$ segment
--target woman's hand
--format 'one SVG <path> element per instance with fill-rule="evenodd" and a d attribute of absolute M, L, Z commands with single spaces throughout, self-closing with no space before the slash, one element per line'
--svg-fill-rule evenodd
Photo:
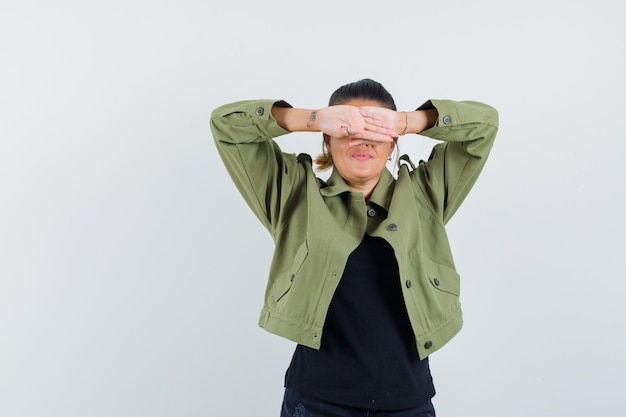
<path fill-rule="evenodd" d="M 387 113 L 371 111 L 362 112 L 363 108 L 346 105 L 335 105 L 320 109 L 316 113 L 314 117 L 321 131 L 326 135 L 338 138 L 344 138 L 359 139 L 376 142 L 392 142 L 398 135 L 393 123 L 390 123 L 391 119 Z"/>
<path fill-rule="evenodd" d="M 399 112 L 380 107 L 365 106 L 358 108 L 366 121 L 372 118 L 376 118 L 394 129 L 397 135 L 403 135 L 409 133 L 420 133 L 434 126 L 437 123 L 438 113 L 436 109 L 417 110 L 408 112 Z"/>
<path fill-rule="evenodd" d="M 392 128 L 396 134 L 398 136 L 406 133 L 407 127 L 407 114 L 403 112 L 398 112 L 387 108 L 370 106 L 365 106 L 358 109 L 365 120 L 369 120 L 376 119 L 381 121 Z"/>

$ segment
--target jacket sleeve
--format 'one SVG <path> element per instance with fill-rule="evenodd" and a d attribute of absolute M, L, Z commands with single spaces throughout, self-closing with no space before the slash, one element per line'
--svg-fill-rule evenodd
<path fill-rule="evenodd" d="M 283 153 L 273 138 L 290 133 L 278 125 L 271 115 L 272 105 L 289 106 L 286 102 L 273 100 L 257 100 L 255 101 L 243 101 L 221 106 L 212 112 L 210 124 L 213 136 L 220 156 L 236 186 L 247 203 L 266 228 L 274 235 L 277 220 L 283 207 L 288 204 L 288 199 L 292 190 L 296 189 L 301 175 L 295 155 Z"/>
<path fill-rule="evenodd" d="M 492 147 L 498 128 L 498 113 L 494 108 L 483 103 L 468 101 L 458 102 L 447 100 L 430 100 L 418 109 L 435 108 L 438 112 L 438 119 L 435 126 L 420 134 L 443 142 L 435 145 L 427 162 L 422 162 L 413 173 L 413 179 L 427 196 L 435 211 L 444 223 L 447 223 L 459 207 L 476 181 L 484 165 Z"/>

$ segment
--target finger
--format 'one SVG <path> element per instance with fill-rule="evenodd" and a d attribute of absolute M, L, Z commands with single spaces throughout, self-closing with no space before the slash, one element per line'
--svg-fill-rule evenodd
<path fill-rule="evenodd" d="M 363 120 L 365 125 L 369 125 L 373 126 L 382 127 L 389 129 L 393 129 L 394 128 L 394 124 L 386 119 L 376 118 L 365 116 L 363 116 Z"/>
<path fill-rule="evenodd" d="M 357 135 L 361 135 L 365 133 L 368 129 L 364 126 L 359 125 L 357 124 L 353 124 L 355 125 L 343 126 L 341 128 L 340 135 L 344 136 L 345 137 L 349 137 Z"/>
<path fill-rule="evenodd" d="M 359 112 L 363 118 L 374 120 L 383 121 L 384 123 L 385 119 L 382 114 L 380 114 L 361 108 L 360 107 Z"/>
<path fill-rule="evenodd" d="M 370 130 L 377 130 L 372 128 L 373 127 L 381 128 L 387 130 L 385 131 L 394 132 L 396 131 L 395 126 L 393 123 L 388 122 L 384 120 L 373 119 L 368 117 L 364 117 L 364 119 L 366 123 L 366 127 Z"/>
<path fill-rule="evenodd" d="M 367 106 L 363 106 L 365 107 L 359 107 L 359 113 L 363 116 L 381 120 L 385 118 L 380 113 L 380 108 L 373 107 Z"/>
<path fill-rule="evenodd" d="M 390 116 L 390 113 L 394 112 L 389 110 L 373 107 L 359 107 L 359 112 L 363 118 L 384 122 L 388 120 Z"/>
<path fill-rule="evenodd" d="M 395 121 L 393 117 L 396 112 L 386 109 L 375 107 L 360 107 L 359 110 L 363 118 L 367 123 L 378 126 L 384 127 L 388 129 L 396 130 Z"/>
<path fill-rule="evenodd" d="M 395 129 L 384 126 L 368 125 L 366 125 L 366 130 L 371 132 L 389 136 L 393 137 L 397 137 L 399 136 Z"/>

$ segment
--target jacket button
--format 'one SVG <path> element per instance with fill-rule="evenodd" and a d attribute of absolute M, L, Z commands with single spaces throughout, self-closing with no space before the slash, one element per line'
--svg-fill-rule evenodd
<path fill-rule="evenodd" d="M 255 114 L 258 116 L 262 116 L 264 113 L 264 109 L 263 107 L 259 107 L 255 110 Z"/>
<path fill-rule="evenodd" d="M 405 284 L 407 288 L 411 288 L 412 284 L 411 280 L 407 280 Z"/>
<path fill-rule="evenodd" d="M 376 211 L 373 209 L 369 209 L 367 213 L 369 217 L 373 217 L 376 216 Z"/>
<path fill-rule="evenodd" d="M 424 348 L 426 349 L 430 349 L 432 346 L 432 341 L 428 341 L 424 344 Z"/>
<path fill-rule="evenodd" d="M 446 124 L 446 125 L 451 123 L 451 119 L 450 116 L 447 115 L 443 117 L 443 123 Z"/>
<path fill-rule="evenodd" d="M 397 225 L 394 223 L 392 223 L 387 226 L 387 230 L 392 231 L 396 231 L 397 229 Z"/>
<path fill-rule="evenodd" d="M 440 282 L 438 278 L 434 278 L 434 280 L 433 281 L 436 286 L 439 286 L 440 284 Z"/>

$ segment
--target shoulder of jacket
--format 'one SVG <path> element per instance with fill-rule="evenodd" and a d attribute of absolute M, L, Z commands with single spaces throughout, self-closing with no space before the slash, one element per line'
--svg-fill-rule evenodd
<path fill-rule="evenodd" d="M 303 153 L 299 153 L 296 158 L 299 163 L 306 162 L 307 162 L 310 164 L 312 164 L 312 158 L 309 154 Z"/>
<path fill-rule="evenodd" d="M 402 168 L 404 165 L 408 170 L 410 173 L 418 168 L 416 166 L 407 154 L 404 154 L 399 157 L 398 162 L 398 169 Z M 426 162 L 424 160 L 420 160 L 418 164 L 418 167 L 421 163 L 422 164 Z"/>

